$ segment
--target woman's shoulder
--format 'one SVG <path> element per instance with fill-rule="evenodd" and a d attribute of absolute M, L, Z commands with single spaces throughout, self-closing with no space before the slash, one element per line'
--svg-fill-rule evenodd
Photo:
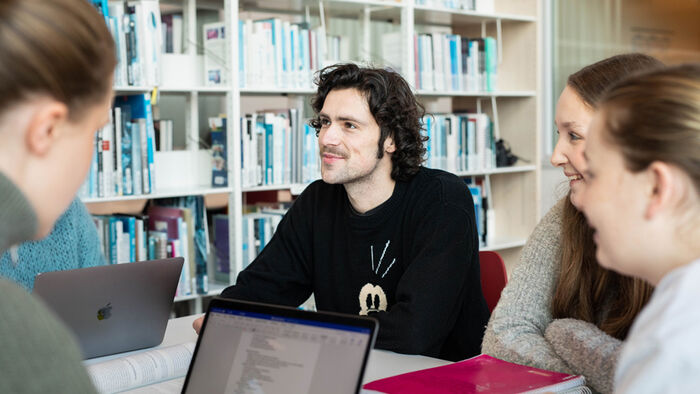
<path fill-rule="evenodd" d="M 565 196 L 557 201 L 550 209 L 542 218 L 538 224 L 538 225 L 552 225 L 558 227 L 562 225 L 563 217 L 564 207 L 569 196 Z"/>

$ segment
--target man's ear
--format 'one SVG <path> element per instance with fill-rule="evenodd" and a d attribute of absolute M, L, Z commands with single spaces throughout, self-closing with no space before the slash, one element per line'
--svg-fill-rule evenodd
<path fill-rule="evenodd" d="M 33 153 L 39 156 L 43 156 L 47 153 L 54 142 L 60 135 L 62 128 L 61 126 L 68 120 L 68 109 L 66 105 L 60 102 L 51 99 L 50 101 L 42 102 L 33 113 L 27 127 L 27 131 L 25 135 L 25 140 L 28 151 Z"/>
<path fill-rule="evenodd" d="M 672 201 L 674 197 L 678 192 L 676 185 L 674 184 L 677 180 L 672 168 L 666 163 L 655 161 L 650 164 L 646 170 L 645 181 L 648 182 L 648 186 L 645 190 L 648 196 L 647 205 L 645 212 L 645 219 L 651 219 L 657 215 L 667 207 Z"/>
<path fill-rule="evenodd" d="M 396 151 L 396 147 L 393 139 L 392 136 L 387 136 L 387 137 L 384 142 L 384 151 L 387 153 L 392 153 Z"/>

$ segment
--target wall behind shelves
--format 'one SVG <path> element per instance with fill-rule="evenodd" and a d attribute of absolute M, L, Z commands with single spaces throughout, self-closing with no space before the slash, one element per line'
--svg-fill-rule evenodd
<path fill-rule="evenodd" d="M 546 93 L 552 95 L 551 110 L 553 116 L 558 98 L 565 85 L 567 76 L 585 66 L 615 54 L 631 52 L 643 52 L 656 57 L 669 64 L 700 61 L 700 3 L 696 0 L 557 0 L 545 2 L 552 12 L 552 32 L 545 39 L 552 47 L 553 61 L 552 90 Z M 569 190 L 561 171 L 547 163 L 552 150 L 543 152 L 542 163 L 542 214 L 546 213 L 553 204 Z M 543 138 L 549 139 L 552 149 L 557 142 L 553 119 L 544 119 L 544 129 Z"/>

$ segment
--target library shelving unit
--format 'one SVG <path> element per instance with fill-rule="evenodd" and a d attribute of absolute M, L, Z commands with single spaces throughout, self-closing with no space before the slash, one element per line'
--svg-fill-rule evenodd
<path fill-rule="evenodd" d="M 542 6 L 540 0 L 493 0 L 493 12 L 488 13 L 447 9 L 420 5 L 407 6 L 407 13 L 412 13 L 414 24 L 407 29 L 405 40 L 412 37 L 413 31 L 419 29 L 428 32 L 433 28 L 449 29 L 451 33 L 466 37 L 496 37 L 498 48 L 498 79 L 497 90 L 488 92 L 417 91 L 417 95 L 431 112 L 452 112 L 467 108 L 488 114 L 493 119 L 496 138 L 502 138 L 510 144 L 514 153 L 526 161 L 519 160 L 515 166 L 499 168 L 477 172 L 456 173 L 459 177 L 482 177 L 494 216 L 490 223 L 488 243 L 480 249 L 497 251 L 503 256 L 509 271 L 516 265 L 520 250 L 539 218 L 540 148 L 540 44 L 541 31 L 538 22 Z M 405 64 L 409 80 L 413 80 L 412 48 L 408 46 L 408 59 Z"/>
<path fill-rule="evenodd" d="M 240 117 L 250 111 L 274 108 L 305 107 L 309 110 L 308 99 L 315 90 L 311 88 L 277 89 L 239 86 L 238 21 L 275 16 L 293 22 L 327 23 L 326 32 L 342 36 L 351 41 L 351 57 L 340 61 L 362 61 L 383 67 L 387 62 L 381 54 L 381 32 L 399 32 L 401 39 L 400 70 L 409 83 L 415 81 L 413 36 L 417 31 L 428 32 L 435 28 L 469 37 L 495 36 L 498 44 L 498 89 L 491 92 L 415 91 L 429 113 L 448 113 L 464 109 L 487 113 L 494 120 L 496 136 L 507 140 L 517 155 L 529 162 L 519 161 L 516 166 L 471 172 L 459 172 L 457 176 L 481 178 L 488 192 L 495 217 L 489 230 L 493 232 L 483 250 L 495 250 L 502 254 L 510 270 L 515 264 L 520 250 L 539 218 L 540 78 L 540 28 L 537 20 L 542 5 L 540 0 L 494 0 L 494 13 L 455 10 L 414 4 L 414 0 L 332 0 L 318 1 L 296 0 L 160 0 L 161 13 L 179 12 L 183 17 L 183 51 L 179 54 L 162 54 L 160 86 L 115 87 L 115 94 L 136 94 L 157 91 L 161 118 L 175 117 L 173 139 L 179 138 L 186 149 L 167 152 L 155 152 L 156 181 L 153 193 L 147 195 L 83 199 L 93 214 L 140 212 L 149 199 L 204 194 L 207 205 L 228 206 L 229 229 L 230 279 L 232 283 L 244 265 L 241 238 L 243 205 L 249 193 L 279 190 L 289 191 L 294 195 L 300 194 L 306 185 L 298 184 L 242 187 L 241 170 Z M 212 16 L 225 23 L 229 38 L 227 56 L 228 85 L 212 87 L 204 85 L 203 55 L 197 43 L 202 30 L 201 24 L 211 22 Z M 206 117 L 224 113 L 227 118 L 228 188 L 211 188 L 211 151 L 200 148 L 200 132 L 206 129 Z M 202 312 L 202 296 L 218 294 L 227 284 L 210 281 L 209 294 L 178 297 L 175 301 L 191 301 L 191 313 Z"/>
<path fill-rule="evenodd" d="M 385 66 L 387 62 L 382 55 L 380 38 L 372 35 L 388 31 L 401 32 L 401 56 L 399 68 L 409 83 L 415 81 L 415 71 L 413 37 L 416 32 L 445 31 L 468 37 L 495 36 L 498 44 L 498 89 L 494 91 L 474 92 L 416 90 L 417 95 L 429 113 L 446 113 L 466 109 L 486 113 L 494 120 L 496 137 L 505 139 L 521 159 L 515 166 L 470 172 L 458 172 L 457 176 L 483 179 L 494 215 L 487 244 L 481 250 L 496 250 L 504 257 L 509 271 L 516 263 L 520 250 L 539 218 L 540 148 L 540 71 L 539 56 L 540 30 L 538 19 L 542 6 L 539 0 L 494 0 L 493 11 L 488 13 L 419 5 L 412 0 L 361 1 L 357 0 L 315 1 L 266 1 L 244 0 L 233 7 L 238 13 L 230 18 L 235 21 L 243 15 L 261 18 L 275 16 L 290 18 L 301 15 L 314 22 L 322 22 L 309 16 L 324 14 L 327 32 L 337 34 L 333 27 L 340 18 L 355 22 L 355 31 L 340 31 L 343 37 L 354 35 L 356 48 L 350 59 L 341 60 L 368 62 L 377 66 Z M 241 104 L 240 109 L 253 110 L 257 107 L 269 107 L 270 96 L 278 96 L 284 101 L 294 96 L 298 102 L 313 93 L 313 89 L 306 90 L 238 88 L 233 86 L 233 95 Z M 243 194 L 256 191 L 287 189 L 293 194 L 299 194 L 305 185 L 292 184 L 238 189 Z M 241 269 L 241 240 L 234 239 L 232 273 Z M 232 234 L 240 234 L 240 220 L 236 220 Z M 234 141 L 241 132 L 234 125 Z M 237 155 L 234 160 L 241 161 Z"/>

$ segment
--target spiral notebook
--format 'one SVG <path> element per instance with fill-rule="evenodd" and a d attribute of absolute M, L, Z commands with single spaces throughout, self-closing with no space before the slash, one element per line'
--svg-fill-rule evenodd
<path fill-rule="evenodd" d="M 563 393 L 588 393 L 592 392 L 585 385 L 585 377 L 578 375 L 572 375 L 529 367 L 504 361 L 485 355 L 480 355 L 463 361 L 438 367 L 412 372 L 378 380 L 365 384 L 363 388 L 389 394 L 394 393 L 410 394 L 419 393 L 479 393 L 483 392 L 496 393 L 543 393 L 548 392 Z"/>

